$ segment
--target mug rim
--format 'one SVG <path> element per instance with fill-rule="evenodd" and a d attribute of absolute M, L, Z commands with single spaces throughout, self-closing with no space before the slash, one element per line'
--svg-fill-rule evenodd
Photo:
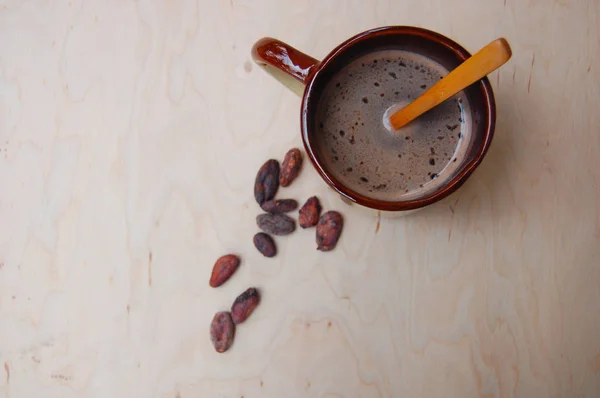
<path fill-rule="evenodd" d="M 345 198 L 356 204 L 372 209 L 386 211 L 400 211 L 418 209 L 429 205 L 441 200 L 456 191 L 470 176 L 479 165 L 487 152 L 493 138 L 496 118 L 496 112 L 495 101 L 491 85 L 487 76 L 478 82 L 485 100 L 484 114 L 486 118 L 485 135 L 475 157 L 467 163 L 453 178 L 449 180 L 439 189 L 417 198 L 394 201 L 385 201 L 364 196 L 352 190 L 336 179 L 319 161 L 308 130 L 308 106 L 314 93 L 314 83 L 319 75 L 344 51 L 361 41 L 375 36 L 394 35 L 416 36 L 442 45 L 449 49 L 462 63 L 472 55 L 467 50 L 451 39 L 439 33 L 423 28 L 411 26 L 385 26 L 362 32 L 346 40 L 331 51 L 317 66 L 311 75 L 307 84 L 302 98 L 301 113 L 301 123 L 302 137 L 305 149 L 314 167 L 327 184 Z"/>

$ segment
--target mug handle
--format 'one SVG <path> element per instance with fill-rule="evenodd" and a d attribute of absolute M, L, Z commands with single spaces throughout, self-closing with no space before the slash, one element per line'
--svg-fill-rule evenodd
<path fill-rule="evenodd" d="M 252 57 L 255 62 L 292 91 L 302 97 L 304 89 L 311 79 L 319 64 L 317 60 L 287 44 L 273 38 L 265 37 L 256 42 L 252 49 Z"/>

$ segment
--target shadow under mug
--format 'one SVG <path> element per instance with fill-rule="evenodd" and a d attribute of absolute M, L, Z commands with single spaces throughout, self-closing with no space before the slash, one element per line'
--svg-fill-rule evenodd
<path fill-rule="evenodd" d="M 452 70 L 472 55 L 453 40 L 438 33 L 421 28 L 406 26 L 392 26 L 379 28 L 360 33 L 339 45 L 321 61 L 317 60 L 278 40 L 271 38 L 264 38 L 255 43 L 252 50 L 253 60 L 290 89 L 302 97 L 301 116 L 302 139 L 307 153 L 317 171 L 327 184 L 340 194 L 345 201 L 379 211 L 398 213 L 418 209 L 436 202 L 451 194 L 465 182 L 481 162 L 487 151 L 493 137 L 496 114 L 494 97 L 489 80 L 485 78 L 465 89 L 471 114 L 472 133 L 465 155 L 456 171 L 442 185 L 420 197 L 394 201 L 384 201 L 370 198 L 352 190 L 340 182 L 326 167 L 315 147 L 315 136 L 318 132 L 315 120 L 319 95 L 333 76 L 353 60 L 365 54 L 382 49 L 395 49 L 413 52 L 424 56 L 438 63 L 448 70 Z"/>

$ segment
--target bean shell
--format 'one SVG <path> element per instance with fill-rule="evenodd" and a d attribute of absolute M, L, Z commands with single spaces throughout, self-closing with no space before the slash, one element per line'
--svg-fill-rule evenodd
<path fill-rule="evenodd" d="M 343 224 L 343 219 L 341 214 L 335 211 L 329 211 L 322 215 L 320 218 L 316 228 L 316 241 L 318 246 L 317 249 L 321 251 L 330 251 L 334 249 L 342 232 Z"/>
<path fill-rule="evenodd" d="M 318 197 L 314 196 L 309 198 L 299 211 L 299 225 L 303 228 L 308 228 L 317 225 L 319 218 L 321 210 L 321 206 Z"/>
<path fill-rule="evenodd" d="M 266 201 L 273 199 L 279 187 L 279 181 L 280 167 L 278 162 L 274 159 L 270 159 L 262 165 L 258 172 L 255 180 L 254 191 L 255 199 L 260 206 Z"/>
<path fill-rule="evenodd" d="M 300 149 L 294 148 L 288 151 L 285 156 L 282 164 L 281 171 L 279 178 L 280 186 L 286 187 L 290 185 L 297 177 L 300 171 L 302 164 L 302 155 Z"/>
<path fill-rule="evenodd" d="M 209 284 L 212 287 L 217 287 L 221 285 L 227 281 L 235 272 L 238 268 L 240 263 L 240 259 L 238 256 L 231 254 L 220 257 L 214 264 Z"/>
<path fill-rule="evenodd" d="M 298 205 L 297 201 L 293 199 L 282 199 L 278 200 L 270 200 L 263 203 L 261 207 L 265 212 L 272 213 L 285 213 L 290 212 L 297 209 Z"/>
<path fill-rule="evenodd" d="M 272 214 L 268 213 L 258 215 L 256 219 L 258 227 L 263 231 L 272 235 L 281 236 L 288 235 L 295 231 L 296 226 L 294 219 L 284 214 Z"/>
<path fill-rule="evenodd" d="M 270 258 L 276 256 L 276 248 L 275 243 L 272 237 L 264 232 L 261 232 L 254 235 L 253 242 L 258 251 L 266 257 Z"/>
<path fill-rule="evenodd" d="M 259 293 L 257 289 L 252 287 L 248 289 L 237 297 L 234 302 L 231 309 L 232 319 L 234 324 L 239 324 L 245 321 L 252 313 L 258 305 L 260 301 L 260 297 Z"/>
<path fill-rule="evenodd" d="M 210 331 L 211 340 L 216 351 L 222 353 L 228 350 L 233 343 L 235 332 L 235 325 L 229 312 L 217 312 L 214 317 L 211 324 Z"/>

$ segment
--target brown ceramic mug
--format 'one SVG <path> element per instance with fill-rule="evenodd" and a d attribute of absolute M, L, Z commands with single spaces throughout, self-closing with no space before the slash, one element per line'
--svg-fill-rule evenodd
<path fill-rule="evenodd" d="M 328 82 L 344 67 L 359 57 L 380 49 L 398 49 L 422 55 L 440 65 L 447 70 L 452 70 L 471 56 L 469 52 L 452 40 L 438 33 L 421 28 L 405 26 L 393 26 L 374 29 L 358 34 L 338 46 L 321 61 L 315 59 L 278 40 L 270 38 L 263 38 L 254 45 L 252 52 L 254 61 L 292 90 L 302 96 L 301 119 L 302 136 L 306 151 L 311 161 L 322 178 L 346 200 L 371 209 L 389 212 L 413 210 L 426 206 L 445 198 L 461 186 L 479 165 L 487 151 L 493 137 L 495 122 L 495 103 L 491 85 L 486 77 L 464 90 L 470 109 L 471 135 L 461 160 L 453 173 L 437 188 L 418 197 L 394 200 L 379 200 L 357 192 L 341 182 L 327 167 L 320 152 L 316 150 L 316 137 L 319 132 L 316 119 L 318 99 Z"/>

